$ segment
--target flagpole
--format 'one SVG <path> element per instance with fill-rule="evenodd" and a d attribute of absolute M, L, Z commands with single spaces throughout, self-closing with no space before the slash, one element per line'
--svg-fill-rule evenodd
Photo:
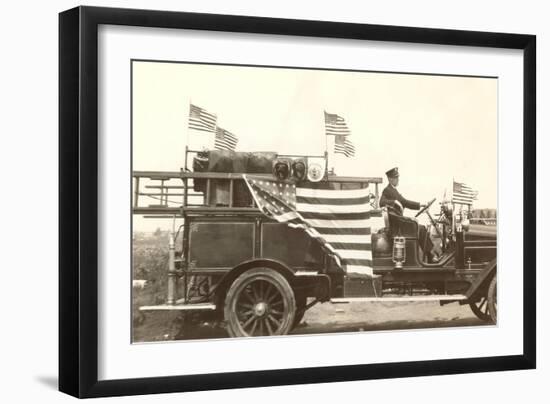
<path fill-rule="evenodd" d="M 214 134 L 213 138 L 212 149 L 215 149 L 216 142 L 217 130 L 218 126 L 217 119 L 217 115 L 216 113 L 215 118 L 216 116 L 214 129 L 213 136 Z"/>
<path fill-rule="evenodd" d="M 456 213 L 455 211 L 454 194 L 454 190 L 455 180 L 453 175 L 453 185 L 452 183 L 453 188 L 451 200 L 453 209 L 452 210 L 452 224 L 451 222 L 452 228 L 452 233 L 454 236 L 456 241 L 455 224 L 455 217 Z"/>
<path fill-rule="evenodd" d="M 189 98 L 189 103 L 188 118 L 186 134 L 185 154 L 184 161 L 184 167 L 185 171 L 188 171 L 187 163 L 188 161 L 188 156 L 189 136 L 189 116 L 191 108 L 192 102 L 191 98 Z"/>
<path fill-rule="evenodd" d="M 325 128 L 325 135 L 324 133 L 325 141 L 325 176 L 327 179 L 328 180 L 329 166 L 328 153 L 328 141 L 326 131 L 326 126 Z M 326 115 L 326 111 L 324 111 L 324 115 L 323 118 L 326 119 L 325 117 Z"/>

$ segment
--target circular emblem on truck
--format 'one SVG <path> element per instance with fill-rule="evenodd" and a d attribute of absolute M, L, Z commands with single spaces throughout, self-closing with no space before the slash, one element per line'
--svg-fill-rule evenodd
<path fill-rule="evenodd" d="M 324 171 L 323 173 L 323 168 L 320 164 L 316 163 L 310 163 L 308 166 L 308 180 L 312 182 L 316 182 L 320 181 L 323 177 Z"/>

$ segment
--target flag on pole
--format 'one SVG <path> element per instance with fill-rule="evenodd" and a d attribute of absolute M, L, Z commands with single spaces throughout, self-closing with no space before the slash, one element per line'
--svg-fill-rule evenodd
<path fill-rule="evenodd" d="M 204 109 L 190 103 L 189 120 L 188 125 L 189 129 L 193 129 L 197 130 L 215 133 L 216 127 L 217 118 L 215 114 L 210 113 Z"/>
<path fill-rule="evenodd" d="M 347 157 L 354 157 L 355 153 L 355 149 L 352 143 L 348 138 L 348 136 L 337 135 L 336 137 L 335 135 L 334 152 L 336 154 L 343 154 Z"/>
<path fill-rule="evenodd" d="M 335 184 L 302 182 L 298 185 L 283 182 L 263 177 L 243 174 L 243 176 L 260 210 L 266 215 L 293 228 L 301 228 L 309 235 L 319 241 L 324 248 L 336 256 L 339 263 L 348 273 L 356 273 L 373 276 L 371 233 L 384 226 L 381 211 L 375 209 L 369 204 L 370 200 L 368 185 L 364 188 L 349 190 L 333 189 Z"/>
<path fill-rule="evenodd" d="M 222 128 L 216 127 L 215 142 L 214 148 L 220 150 L 227 150 L 234 151 L 238 142 L 238 137 L 230 132 Z"/>
<path fill-rule="evenodd" d="M 334 135 L 339 135 L 346 136 L 352 134 L 348 127 L 343 117 L 336 114 L 332 114 L 325 111 L 324 113 L 325 119 L 325 128 L 327 136 Z"/>
<path fill-rule="evenodd" d="M 463 183 L 457 182 L 453 180 L 453 185 L 452 202 L 460 204 L 471 205 L 473 204 L 473 200 L 477 199 L 477 192 L 467 185 Z"/>
<path fill-rule="evenodd" d="M 325 122 L 325 128 L 326 136 L 335 136 L 334 147 L 334 154 L 342 154 L 348 157 L 353 157 L 355 154 L 355 149 L 353 143 L 348 138 L 351 132 L 346 123 L 344 118 L 336 114 L 328 113 L 324 110 Z"/>

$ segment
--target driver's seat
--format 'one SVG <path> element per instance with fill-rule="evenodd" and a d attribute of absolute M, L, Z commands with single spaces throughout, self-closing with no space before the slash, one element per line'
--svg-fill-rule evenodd
<path fill-rule="evenodd" d="M 414 238 L 418 240 L 419 236 L 418 223 L 416 219 L 395 214 L 394 212 L 388 211 L 389 227 L 390 233 L 392 237 L 399 236 Z"/>
<path fill-rule="evenodd" d="M 432 251 L 424 251 L 425 247 L 424 244 L 425 240 L 421 236 L 420 228 L 417 220 L 418 219 L 399 215 L 388 211 L 389 229 L 390 237 L 400 236 L 404 237 L 413 238 L 417 241 L 418 257 L 422 257 L 421 260 L 425 262 L 430 262 L 428 257 L 432 256 Z M 430 237 L 427 231 L 425 237 Z"/>

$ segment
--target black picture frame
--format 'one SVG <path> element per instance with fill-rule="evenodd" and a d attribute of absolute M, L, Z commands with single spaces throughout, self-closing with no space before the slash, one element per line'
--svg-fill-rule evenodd
<path fill-rule="evenodd" d="M 536 157 L 536 36 L 527 35 L 343 23 L 332 22 L 142 10 L 83 7 L 78 7 L 59 14 L 59 276 L 59 391 L 78 397 L 96 397 L 314 383 L 525 369 L 535 368 L 536 362 Z M 491 357 L 273 370 L 98 381 L 98 153 L 98 28 L 100 24 L 267 34 L 414 43 L 518 49 L 523 51 L 523 143 L 524 219 L 523 238 L 523 355 Z"/>

